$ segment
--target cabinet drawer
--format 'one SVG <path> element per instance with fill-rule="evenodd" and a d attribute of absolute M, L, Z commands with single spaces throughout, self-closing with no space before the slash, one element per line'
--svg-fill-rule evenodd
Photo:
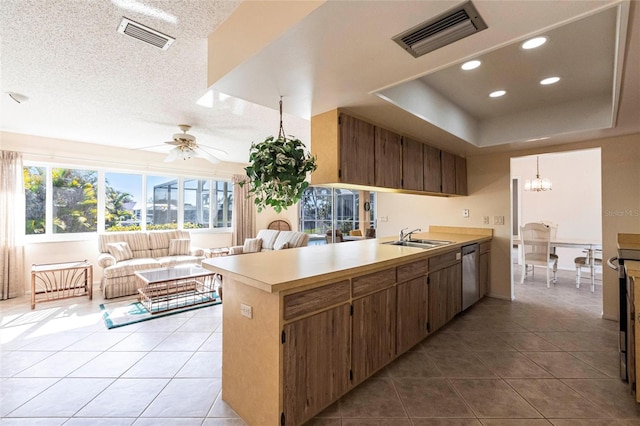
<path fill-rule="evenodd" d="M 353 298 L 361 296 L 392 286 L 396 281 L 396 271 L 394 267 L 390 269 L 388 269 L 352 279 L 353 293 Z"/>
<path fill-rule="evenodd" d="M 406 265 L 400 266 L 397 269 L 397 282 L 400 283 L 407 281 L 413 278 L 426 275 L 428 271 L 428 263 L 426 259 L 421 261 L 411 263 Z"/>
<path fill-rule="evenodd" d="M 482 254 L 489 252 L 491 249 L 491 242 L 484 242 L 479 244 L 479 253 Z"/>
<path fill-rule="evenodd" d="M 429 272 L 433 272 L 461 261 L 461 253 L 458 249 L 447 253 L 429 258 L 428 266 Z"/>
<path fill-rule="evenodd" d="M 323 309 L 344 301 L 348 301 L 350 296 L 350 287 L 348 279 L 339 282 L 308 290 L 284 296 L 284 319 L 287 320 Z"/>

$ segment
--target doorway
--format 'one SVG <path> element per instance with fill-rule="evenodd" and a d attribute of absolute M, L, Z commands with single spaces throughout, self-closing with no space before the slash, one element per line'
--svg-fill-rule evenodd
<path fill-rule="evenodd" d="M 511 158 L 511 204 L 512 242 L 520 237 L 519 227 L 527 223 L 545 223 L 555 227 L 558 244 L 555 252 L 558 256 L 558 282 L 555 286 L 564 286 L 580 292 L 588 292 L 602 303 L 602 273 L 601 266 L 597 266 L 595 277 L 596 291 L 591 293 L 591 280 L 589 267 L 581 270 L 580 289 L 576 288 L 576 268 L 575 258 L 585 256 L 585 247 L 570 246 L 571 242 L 577 243 L 582 240 L 602 243 L 601 148 L 592 149 L 540 154 Z M 521 249 L 512 243 L 511 280 L 511 296 L 516 299 L 522 273 Z M 530 189 L 532 181 L 537 177 L 550 180 L 551 189 L 537 191 Z M 527 273 L 524 286 L 530 281 L 533 285 L 537 281 Z M 543 268 L 539 268 L 538 276 L 545 275 Z"/>

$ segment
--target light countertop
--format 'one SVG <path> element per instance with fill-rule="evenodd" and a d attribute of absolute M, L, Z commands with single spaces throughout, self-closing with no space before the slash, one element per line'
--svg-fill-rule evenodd
<path fill-rule="evenodd" d="M 486 228 L 484 235 L 480 233 L 473 234 L 468 228 L 460 228 L 459 234 L 455 228 L 443 228 L 431 227 L 431 232 L 416 233 L 413 238 L 451 241 L 451 244 L 431 249 L 426 249 L 382 244 L 380 243 L 396 239 L 392 237 L 314 246 L 206 259 L 201 263 L 204 267 L 220 274 L 270 293 L 322 284 L 355 275 L 361 275 L 387 267 L 391 267 L 430 257 L 453 250 L 467 244 L 491 240 L 491 230 Z"/>

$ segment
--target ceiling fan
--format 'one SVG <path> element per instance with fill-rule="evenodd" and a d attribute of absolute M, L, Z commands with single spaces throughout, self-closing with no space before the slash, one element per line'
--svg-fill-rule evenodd
<path fill-rule="evenodd" d="M 184 133 L 175 133 L 173 136 L 173 140 L 165 142 L 165 143 L 173 146 L 164 162 L 171 162 L 179 159 L 186 160 L 195 157 L 203 158 L 215 164 L 219 163 L 221 161 L 207 150 L 216 151 L 223 155 L 228 155 L 225 151 L 210 147 L 201 146 L 197 144 L 195 136 L 187 133 L 187 132 L 192 126 L 184 124 L 179 124 L 178 126 L 182 131 Z"/>

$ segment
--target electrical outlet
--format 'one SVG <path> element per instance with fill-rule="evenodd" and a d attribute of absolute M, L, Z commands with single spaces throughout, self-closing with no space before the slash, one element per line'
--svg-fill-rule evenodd
<path fill-rule="evenodd" d="M 241 304 L 241 315 L 250 319 L 252 319 L 252 306 L 244 304 Z"/>
<path fill-rule="evenodd" d="M 488 225 L 489 225 L 490 221 L 490 220 L 489 216 L 484 216 L 483 219 L 483 224 Z"/>
<path fill-rule="evenodd" d="M 494 225 L 504 225 L 504 216 L 494 216 Z"/>
<path fill-rule="evenodd" d="M 463 209 L 463 217 L 465 218 L 469 218 L 469 209 Z"/>

